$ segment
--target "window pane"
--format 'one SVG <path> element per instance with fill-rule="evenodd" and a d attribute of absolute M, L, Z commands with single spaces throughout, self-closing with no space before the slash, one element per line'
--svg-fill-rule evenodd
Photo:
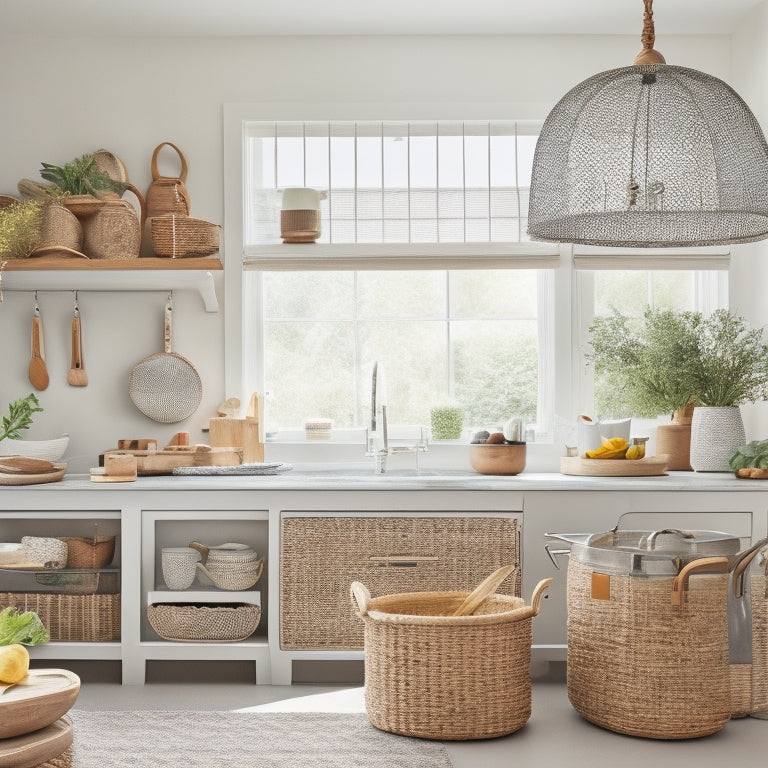
<path fill-rule="evenodd" d="M 466 411 L 466 426 L 496 426 L 514 414 L 536 419 L 538 393 L 537 273 L 533 271 L 422 271 L 292 273 L 287 271 L 263 275 L 264 301 L 265 388 L 268 392 L 266 417 L 268 429 L 300 427 L 304 417 L 323 416 L 333 419 L 336 427 L 362 427 L 369 419 L 371 371 L 377 361 L 386 381 L 390 424 L 429 424 L 430 407 L 453 397 Z"/>

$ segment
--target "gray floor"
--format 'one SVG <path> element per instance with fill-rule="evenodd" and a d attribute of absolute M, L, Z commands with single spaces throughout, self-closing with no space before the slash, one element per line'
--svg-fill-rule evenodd
<path fill-rule="evenodd" d="M 768 758 L 768 721 L 751 718 L 733 720 L 720 732 L 712 736 L 688 741 L 658 741 L 621 736 L 591 725 L 578 716 L 568 702 L 565 685 L 560 674 L 534 681 L 532 718 L 523 729 L 507 737 L 492 740 L 448 743 L 448 750 L 456 768 L 509 768 L 513 766 L 563 766 L 567 768 L 650 768 L 698 766 L 741 766 L 748 768 L 766 765 Z M 359 685 L 347 686 L 329 685 L 257 686 L 247 683 L 187 683 L 151 682 L 143 686 L 122 686 L 115 682 L 90 682 L 86 675 L 76 707 L 84 710 L 166 709 L 364 712 L 363 691 Z"/>

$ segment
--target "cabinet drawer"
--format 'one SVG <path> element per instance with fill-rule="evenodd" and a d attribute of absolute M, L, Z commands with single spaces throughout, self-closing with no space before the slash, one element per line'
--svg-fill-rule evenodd
<path fill-rule="evenodd" d="M 284 515 L 281 521 L 280 582 L 280 644 L 282 649 L 363 649 L 363 622 L 354 614 L 349 595 L 351 581 L 357 580 L 365 584 L 374 596 L 404 592 L 472 590 L 487 575 L 500 566 L 519 562 L 519 537 L 518 520 L 512 517 L 484 516 L 421 516 L 405 517 L 335 516 L 313 517 Z M 516 574 L 505 582 L 501 591 L 520 596 L 521 576 L 519 567 Z"/>

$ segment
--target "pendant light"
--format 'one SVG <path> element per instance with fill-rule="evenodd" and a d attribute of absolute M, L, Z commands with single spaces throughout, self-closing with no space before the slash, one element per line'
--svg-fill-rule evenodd
<path fill-rule="evenodd" d="M 653 49 L 654 35 L 652 0 L 644 0 L 643 48 L 630 66 L 599 73 L 576 86 L 561 99 L 545 120 L 536 147 L 531 180 L 528 233 L 535 240 L 622 247 L 662 247 L 716 245 L 757 241 L 768 237 L 768 147 L 757 120 L 739 95 L 723 81 L 696 70 L 666 64 L 662 55 Z"/>

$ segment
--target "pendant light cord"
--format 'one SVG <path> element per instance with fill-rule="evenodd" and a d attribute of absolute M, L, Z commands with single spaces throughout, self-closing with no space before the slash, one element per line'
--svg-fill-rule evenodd
<path fill-rule="evenodd" d="M 662 64 L 666 63 L 663 55 L 653 48 L 655 41 L 655 29 L 653 19 L 653 12 L 652 8 L 653 0 L 644 0 L 644 16 L 643 27 L 641 35 L 642 49 L 635 58 L 633 64 L 635 65 Z"/>

